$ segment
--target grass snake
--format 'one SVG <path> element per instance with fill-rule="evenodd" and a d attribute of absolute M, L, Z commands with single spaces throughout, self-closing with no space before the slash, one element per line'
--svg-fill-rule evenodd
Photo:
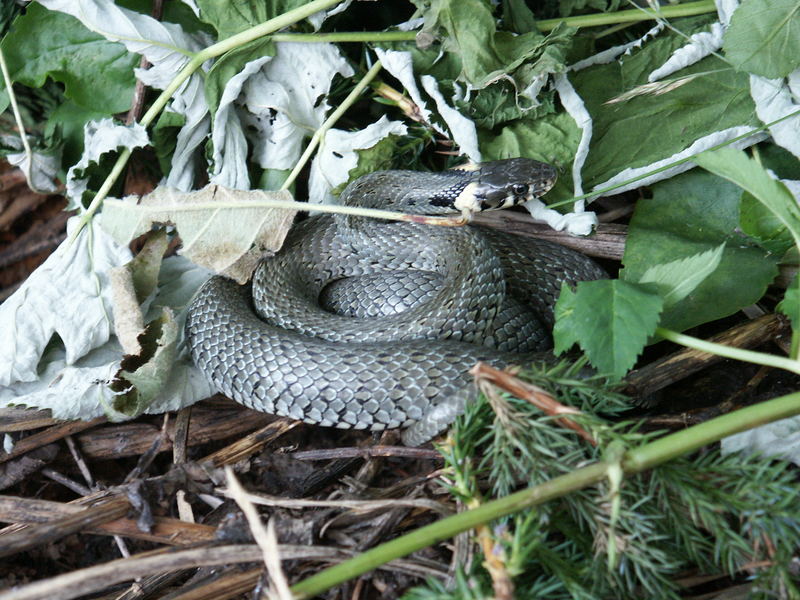
<path fill-rule="evenodd" d="M 218 390 L 252 409 L 326 426 L 377 430 L 407 426 L 403 439 L 409 445 L 421 444 L 449 424 L 474 392 L 468 371 L 479 359 L 495 365 L 528 362 L 546 356 L 554 304 L 562 283 L 604 277 L 603 271 L 587 257 L 555 244 L 476 227 L 441 227 L 419 224 L 384 222 L 360 217 L 317 215 L 295 225 L 278 254 L 261 261 L 249 286 L 240 286 L 222 277 L 212 277 L 198 292 L 189 309 L 186 326 L 187 341 L 194 362 Z M 424 214 L 467 213 L 519 204 L 548 191 L 557 177 L 553 166 L 522 158 L 478 164 L 470 169 L 430 173 L 394 170 L 372 173 L 350 183 L 340 197 L 344 204 Z"/>

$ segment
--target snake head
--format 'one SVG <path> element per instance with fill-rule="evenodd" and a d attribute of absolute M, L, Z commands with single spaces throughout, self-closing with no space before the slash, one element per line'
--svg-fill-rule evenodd
<path fill-rule="evenodd" d="M 554 166 L 531 159 L 521 158 L 487 162 L 478 164 L 469 169 L 474 173 L 472 180 L 459 195 L 454 204 L 462 212 L 475 212 L 486 210 L 502 209 L 524 203 L 545 193 L 553 186 L 557 178 L 557 172 Z"/>

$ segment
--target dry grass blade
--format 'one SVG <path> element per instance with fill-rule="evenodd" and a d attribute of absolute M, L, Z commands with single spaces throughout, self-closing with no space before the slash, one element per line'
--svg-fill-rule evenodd
<path fill-rule="evenodd" d="M 285 575 L 282 570 L 278 548 L 277 537 L 275 533 L 274 524 L 271 520 L 266 528 L 263 524 L 255 506 L 249 499 L 248 494 L 241 485 L 230 467 L 226 467 L 225 471 L 229 494 L 237 503 L 247 519 L 252 534 L 262 553 L 262 558 L 270 578 L 271 587 L 267 593 L 268 597 L 275 600 L 294 600 Z"/>

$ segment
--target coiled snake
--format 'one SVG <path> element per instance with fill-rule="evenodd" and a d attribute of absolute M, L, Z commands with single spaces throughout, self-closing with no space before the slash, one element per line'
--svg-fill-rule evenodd
<path fill-rule="evenodd" d="M 251 408 L 320 425 L 376 430 L 408 426 L 403 440 L 412 446 L 429 439 L 453 420 L 473 391 L 468 370 L 479 360 L 501 365 L 529 361 L 547 347 L 554 303 L 562 283 L 604 277 L 603 271 L 584 255 L 548 242 L 522 238 L 479 227 L 440 227 L 418 224 L 381 222 L 362 218 L 320 215 L 296 224 L 278 254 L 261 262 L 253 277 L 252 290 L 221 277 L 212 277 L 197 294 L 189 309 L 185 331 L 193 360 L 219 391 Z M 340 199 L 346 204 L 425 214 L 439 214 L 501 208 L 529 200 L 551 188 L 557 174 L 551 166 L 524 158 L 483 163 L 470 170 L 454 170 L 438 173 L 383 171 L 360 177 L 345 189 Z"/>

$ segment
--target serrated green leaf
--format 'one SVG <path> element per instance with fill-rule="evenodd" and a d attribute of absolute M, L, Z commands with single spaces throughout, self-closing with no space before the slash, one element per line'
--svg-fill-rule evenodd
<path fill-rule="evenodd" d="M 651 266 L 643 273 L 638 282 L 644 284 L 650 283 L 655 284 L 662 296 L 665 308 L 671 307 L 688 296 L 696 287 L 718 267 L 725 247 L 725 242 L 716 248 L 684 258 Z"/>
<path fill-rule="evenodd" d="M 483 0 L 416 0 L 415 3 L 422 12 L 425 20 L 424 31 L 440 39 L 447 53 L 459 57 L 461 64 L 461 79 L 477 89 L 483 88 L 516 71 L 526 62 L 537 60 L 549 45 L 562 45 L 565 53 L 575 29 L 562 26 L 546 37 L 536 30 L 518 35 L 509 32 L 497 31 L 491 5 Z M 556 67 L 559 71 L 564 69 L 563 60 Z"/>
<path fill-rule="evenodd" d="M 108 115 L 125 111 L 130 107 L 135 83 L 133 68 L 139 64 L 139 56 L 129 53 L 122 44 L 109 41 L 85 28 L 78 19 L 62 13 L 47 10 L 37 3 L 30 3 L 25 14 L 16 19 L 1 44 L 12 80 L 31 87 L 41 87 L 49 77 L 64 84 L 66 96 L 85 109 Z"/>
<path fill-rule="evenodd" d="M 621 378 L 632 368 L 650 336 L 655 332 L 663 305 L 662 298 L 642 286 L 619 280 L 599 280 L 578 283 L 574 292 L 564 285 L 555 308 L 556 322 L 553 333 L 556 353 L 562 353 L 576 343 L 582 348 L 593 365 L 602 373 Z"/>
<path fill-rule="evenodd" d="M 800 66 L 800 4 L 795 0 L 743 0 L 734 13 L 724 37 L 725 56 L 736 68 L 769 78 L 783 78 Z"/>
<path fill-rule="evenodd" d="M 748 192 L 772 212 L 793 237 L 796 245 L 800 246 L 800 209 L 793 195 L 783 183 L 771 177 L 765 169 L 755 160 L 748 158 L 744 151 L 728 147 L 712 152 L 704 152 L 696 157 L 695 162 L 700 166 L 709 171 L 734 183 Z"/>
<path fill-rule="evenodd" d="M 777 273 L 777 258 L 753 244 L 738 232 L 740 190 L 734 185 L 708 173 L 695 170 L 653 186 L 653 197 L 639 200 L 630 224 L 623 262 L 625 268 L 621 275 L 626 281 L 638 281 L 651 265 L 665 263 L 717 248 L 722 242 L 726 244 L 718 267 L 685 298 L 673 306 L 665 309 L 661 322 L 663 327 L 679 331 L 729 315 L 759 299 Z"/>
<path fill-rule="evenodd" d="M 648 81 L 648 75 L 667 60 L 674 51 L 686 43 L 683 36 L 705 30 L 709 24 L 707 16 L 682 21 L 681 34 L 662 35 L 636 49 L 622 61 L 593 66 L 570 75 L 570 80 L 583 100 L 593 120 L 593 133 L 588 156 L 582 172 L 585 190 L 602 183 L 626 169 L 644 167 L 683 151 L 697 139 L 736 126 L 760 124 L 755 116 L 755 107 L 749 92 L 749 75 L 734 71 L 720 59 L 710 56 L 678 72 L 675 76 L 700 75 L 663 95 L 643 95 L 612 105 L 604 104 L 609 100 Z"/>

